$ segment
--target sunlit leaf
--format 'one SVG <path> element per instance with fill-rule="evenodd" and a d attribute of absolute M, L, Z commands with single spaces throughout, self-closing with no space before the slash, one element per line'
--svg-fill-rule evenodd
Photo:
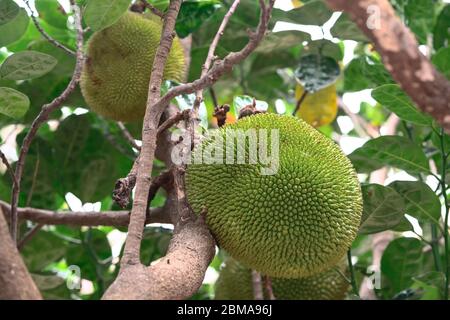
<path fill-rule="evenodd" d="M 432 121 L 433 121 L 431 117 L 425 114 L 418 109 L 409 97 L 403 91 L 398 85 L 394 84 L 387 84 L 377 88 L 372 91 L 372 96 L 375 100 L 388 109 L 393 112 L 402 119 L 419 125 L 431 125 Z"/>
<path fill-rule="evenodd" d="M 15 18 L 4 24 L 0 26 L 0 47 L 8 45 L 18 40 L 23 36 L 27 29 L 29 21 L 29 17 L 25 9 L 21 8 L 19 12 Z"/>
<path fill-rule="evenodd" d="M 309 124 L 315 127 L 319 127 L 333 122 L 337 114 L 337 101 L 336 86 L 333 84 L 315 92 L 307 94 L 302 103 L 297 114 L 300 117 Z M 295 95 L 297 102 L 303 94 L 304 91 L 301 85 L 297 85 Z"/>
<path fill-rule="evenodd" d="M 125 13 L 127 9 L 130 4 L 130 0 L 89 0 L 84 13 L 84 19 L 87 25 L 91 27 L 93 31 L 98 31 L 107 27 L 113 24 Z"/>
<path fill-rule="evenodd" d="M 20 92 L 11 88 L 0 87 L 0 113 L 1 113 L 15 119 L 18 119 L 24 116 L 30 106 L 30 102 L 27 96 Z"/>
<path fill-rule="evenodd" d="M 397 226 L 401 222 L 404 217 L 404 203 L 402 198 L 394 189 L 377 184 L 362 185 L 363 203 L 363 214 L 360 228 L 358 232 L 361 234 L 368 234 L 375 233 L 391 229 Z"/>
<path fill-rule="evenodd" d="M 0 77 L 11 80 L 25 80 L 39 77 L 45 74 L 54 68 L 58 61 L 52 56 L 42 53 L 34 51 L 22 51 L 9 56 L 0 67 Z"/>

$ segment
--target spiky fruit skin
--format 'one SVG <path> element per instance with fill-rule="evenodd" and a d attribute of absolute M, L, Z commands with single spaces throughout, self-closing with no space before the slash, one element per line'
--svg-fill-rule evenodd
<path fill-rule="evenodd" d="M 160 39 L 162 25 L 161 21 L 147 18 L 137 13 L 127 12 L 113 25 L 93 34 L 87 43 L 87 57 L 82 72 L 80 83 L 82 93 L 89 107 L 95 112 L 107 118 L 115 120 L 128 122 L 142 119 L 145 113 L 149 83 L 153 62 Z M 184 75 L 185 65 L 183 50 L 177 37 L 175 38 L 164 70 L 164 79 L 181 81 Z"/>
<path fill-rule="evenodd" d="M 246 129 L 258 128 L 270 130 L 279 129 L 279 168 L 275 175 L 261 175 L 261 164 L 189 164 L 186 173 L 186 183 L 188 200 L 195 212 L 199 213 L 206 209 L 206 221 L 221 248 L 225 249 L 230 255 L 248 267 L 273 277 L 294 278 L 309 276 L 328 269 L 337 263 L 346 252 L 356 236 L 362 212 L 362 199 L 360 185 L 351 163 L 334 142 L 324 136 L 302 120 L 294 117 L 271 114 L 259 114 L 240 119 L 235 124 L 227 125 L 220 129 L 219 134 L 226 142 L 226 133 L 228 129 Z M 205 139 L 194 151 L 193 158 L 197 157 L 203 146 L 213 145 L 218 139 Z M 219 145 L 225 157 L 225 143 Z"/>
<path fill-rule="evenodd" d="M 276 299 L 281 300 L 343 300 L 349 288 L 349 282 L 335 269 L 337 269 L 344 275 L 347 271 L 345 262 L 341 260 L 338 265 L 329 270 L 310 277 L 295 279 L 275 278 L 271 278 L 272 290 Z M 252 281 L 251 270 L 245 267 L 234 259 L 227 259 L 225 266 L 221 269 L 220 274 L 215 286 L 215 300 L 254 300 Z M 264 297 L 268 299 L 268 293 L 264 289 Z"/>

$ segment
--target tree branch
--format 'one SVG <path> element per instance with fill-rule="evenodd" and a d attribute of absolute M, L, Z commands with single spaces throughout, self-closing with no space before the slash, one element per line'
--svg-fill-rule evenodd
<path fill-rule="evenodd" d="M 23 208 L 18 208 L 17 212 L 19 220 L 26 220 L 45 225 L 58 225 L 81 226 L 127 226 L 129 222 L 130 211 L 112 211 L 90 212 L 60 211 L 56 211 L 25 207 Z M 156 223 L 172 223 L 167 209 L 170 204 L 166 204 L 164 207 L 151 209 L 148 215 L 147 214 L 145 224 Z M 0 200 L 0 209 L 2 209 L 5 216 L 10 218 L 10 205 L 6 202 Z"/>
<path fill-rule="evenodd" d="M 154 14 L 158 16 L 162 19 L 164 18 L 164 13 L 159 10 L 147 1 L 145 0 L 141 0 L 141 1 L 147 9 L 148 9 Z"/>
<path fill-rule="evenodd" d="M 29 3 L 29 0 L 24 1 L 26 5 L 31 12 L 31 18 L 37 30 L 41 33 L 43 37 L 47 39 L 51 44 L 60 49 L 71 55 L 76 55 L 76 52 L 68 48 L 53 38 L 43 29 L 33 12 Z"/>
<path fill-rule="evenodd" d="M 7 223 L 2 212 L 2 207 L 0 207 L 0 258 L 0 300 L 11 299 L 9 300 L 30 299 L 34 300 L 43 299 L 39 291 L 27 269 L 9 233 Z"/>
<path fill-rule="evenodd" d="M 419 51 L 417 41 L 411 32 L 395 14 L 394 10 L 388 0 L 357 0 L 353 1 L 341 0 L 326 0 L 331 9 L 347 12 L 365 34 L 371 39 L 382 58 L 387 69 L 402 88 L 412 99 L 420 109 L 434 117 L 446 131 L 450 133 L 450 82 L 436 70 L 430 61 Z M 380 19 L 379 27 L 370 23 L 377 16 L 372 16 L 372 11 L 367 9 L 371 6 L 376 8 Z"/>
<path fill-rule="evenodd" d="M 11 233 L 14 243 L 17 241 L 17 209 L 19 197 L 21 180 L 27 154 L 30 146 L 40 126 L 47 121 L 48 118 L 51 113 L 62 105 L 62 104 L 75 89 L 78 83 L 80 77 L 83 61 L 83 32 L 81 22 L 81 16 L 79 8 L 76 4 L 72 3 L 72 9 L 74 13 L 75 25 L 77 32 L 77 41 L 76 63 L 73 75 L 68 85 L 62 93 L 51 102 L 43 106 L 40 112 L 31 125 L 31 127 L 24 139 L 19 153 L 19 157 L 16 165 L 15 174 L 16 182 L 13 186 L 13 189 L 11 203 Z"/>
<path fill-rule="evenodd" d="M 172 0 L 165 15 L 160 42 L 154 60 L 150 78 L 147 105 L 144 119 L 142 135 L 142 144 L 141 151 L 137 165 L 136 188 L 131 214 L 128 234 L 121 263 L 122 267 L 125 265 L 135 265 L 140 263 L 140 245 L 144 229 L 145 215 L 148 203 L 148 194 L 155 151 L 156 147 L 157 131 L 161 115 L 163 111 L 162 107 L 156 108 L 155 103 L 159 98 L 165 64 L 175 35 L 174 30 L 176 20 L 182 1 L 180 0 Z"/>

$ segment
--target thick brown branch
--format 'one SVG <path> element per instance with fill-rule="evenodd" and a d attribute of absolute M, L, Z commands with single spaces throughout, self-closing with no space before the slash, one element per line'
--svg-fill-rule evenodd
<path fill-rule="evenodd" d="M 43 106 L 40 112 L 31 125 L 31 127 L 24 139 L 19 153 L 19 157 L 16 166 L 15 172 L 16 182 L 13 187 L 11 203 L 11 225 L 10 225 L 13 241 L 16 242 L 17 238 L 17 209 L 20 190 L 20 184 L 27 154 L 31 144 L 40 126 L 47 121 L 50 114 L 55 110 L 60 107 L 63 103 L 75 89 L 79 80 L 83 62 L 83 32 L 81 22 L 81 16 L 79 8 L 76 4 L 72 4 L 72 9 L 74 13 L 75 27 L 77 31 L 77 41 L 76 64 L 72 78 L 67 86 L 62 93 L 51 102 Z"/>
<path fill-rule="evenodd" d="M 433 116 L 447 132 L 450 132 L 450 82 L 436 70 L 429 60 L 419 51 L 417 41 L 411 32 L 395 14 L 394 10 L 388 0 L 357 0 L 353 1 L 343 0 L 326 0 L 331 9 L 347 12 L 365 34 L 372 40 L 376 49 L 381 55 L 387 69 L 404 90 L 408 94 L 421 110 Z M 375 7 L 376 11 L 368 10 Z"/>
<path fill-rule="evenodd" d="M 140 263 L 140 245 L 144 228 L 145 216 L 147 205 L 153 163 L 156 147 L 157 131 L 163 108 L 155 108 L 155 104 L 160 97 L 160 92 L 165 64 L 175 35 L 174 31 L 176 19 L 182 2 L 181 0 L 172 0 L 164 17 L 162 33 L 159 45 L 157 49 L 151 72 L 146 111 L 144 118 L 142 137 L 142 144 L 140 156 L 140 160 L 137 165 L 137 171 L 136 188 L 130 220 L 129 231 L 125 245 L 123 257 L 121 262 L 122 266 L 131 265 L 135 265 Z"/>
<path fill-rule="evenodd" d="M 2 207 L 0 207 L 0 257 L 0 300 L 10 299 L 11 300 L 34 299 L 32 300 L 42 299 L 41 295 L 38 289 L 30 275 L 14 243 L 11 238 L 5 218 L 2 212 Z"/>
<path fill-rule="evenodd" d="M 47 225 L 58 225 L 81 226 L 127 226 L 129 222 L 130 211 L 112 211 L 90 212 L 56 211 L 24 207 L 26 208 L 18 208 L 18 218 L 21 220 L 28 220 L 37 223 Z M 145 224 L 154 223 L 171 223 L 170 216 L 167 209 L 168 205 L 163 206 L 165 207 L 151 209 L 146 218 Z M 0 207 L 7 218 L 10 216 L 10 208 L 9 204 L 3 201 L 0 201 Z"/>

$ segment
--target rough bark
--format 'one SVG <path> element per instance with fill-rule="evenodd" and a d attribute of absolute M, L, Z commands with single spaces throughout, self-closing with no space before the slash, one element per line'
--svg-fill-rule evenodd
<path fill-rule="evenodd" d="M 27 269 L 18 251 L 12 240 L 6 220 L 0 206 L 0 290 L 0 300 L 21 300 L 25 299 L 30 300 L 34 300 L 43 299 L 39 291 Z"/>
<path fill-rule="evenodd" d="M 431 115 L 446 131 L 450 133 L 450 82 L 436 70 L 430 61 L 419 51 L 417 42 L 413 34 L 396 15 L 388 0 L 357 0 L 353 1 L 343 0 L 326 0 L 331 9 L 347 12 L 357 25 L 371 40 L 382 58 L 387 69 L 402 88 L 412 99 L 421 110 Z M 379 25 L 369 23 L 377 18 L 369 8 L 376 8 L 379 13 Z"/>

